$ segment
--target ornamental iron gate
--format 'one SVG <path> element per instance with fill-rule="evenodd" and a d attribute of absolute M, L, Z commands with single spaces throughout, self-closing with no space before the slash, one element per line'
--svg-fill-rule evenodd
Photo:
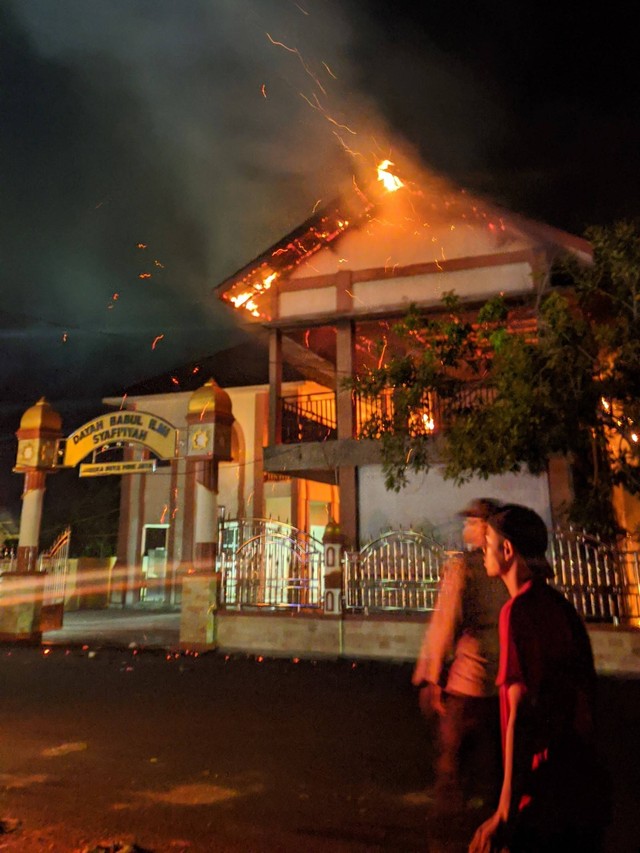
<path fill-rule="evenodd" d="M 378 612 L 384 611 L 421 612 L 434 610 L 439 580 L 444 562 L 452 552 L 446 551 L 432 538 L 421 532 L 408 530 L 388 532 L 366 546 L 359 552 L 346 552 L 343 561 L 343 572 L 345 607 L 348 611 Z"/>
<path fill-rule="evenodd" d="M 221 548 L 217 567 L 223 574 L 223 605 L 229 608 L 255 608 L 288 609 L 319 608 L 322 602 L 322 581 L 323 545 L 304 532 L 284 523 L 263 519 L 239 519 L 225 522 L 220 540 Z"/>

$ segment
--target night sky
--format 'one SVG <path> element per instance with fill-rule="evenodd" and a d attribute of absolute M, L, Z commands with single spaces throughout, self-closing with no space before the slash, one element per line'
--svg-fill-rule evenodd
<path fill-rule="evenodd" d="M 309 216 L 317 200 L 330 201 L 356 172 L 372 168 L 381 157 L 417 162 L 509 208 L 581 235 L 587 225 L 637 215 L 640 186 L 640 79 L 635 44 L 639 20 L 634 4 L 615 2 L 571 12 L 568 4 L 426 2 L 407 4 L 365 0 L 5 0 L 0 7 L 0 277 L 2 466 L 11 465 L 20 413 L 44 394 L 62 413 L 66 432 L 100 411 L 100 395 L 118 395 L 129 384 L 239 342 L 244 334 L 212 294 L 213 287 Z"/>

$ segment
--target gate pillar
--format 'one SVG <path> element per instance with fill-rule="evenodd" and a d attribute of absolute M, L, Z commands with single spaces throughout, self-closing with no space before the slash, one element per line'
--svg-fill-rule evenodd
<path fill-rule="evenodd" d="M 42 398 L 24 413 L 17 432 L 18 446 L 16 465 L 13 470 L 25 476 L 17 558 L 18 572 L 34 571 L 36 569 L 46 474 L 55 470 L 57 458 L 58 443 L 62 435 L 60 416 L 53 408 Z"/>
<path fill-rule="evenodd" d="M 218 526 L 217 498 L 219 461 L 231 461 L 231 432 L 234 419 L 230 397 L 212 378 L 193 393 L 189 402 L 187 416 L 187 444 L 189 504 L 193 514 L 192 523 L 185 528 L 191 531 L 191 542 L 186 543 L 183 559 L 187 562 L 187 570 L 183 576 L 180 633 L 180 643 L 183 648 L 207 649 L 215 647 L 216 613 L 221 595 L 221 575 L 216 570 Z"/>
<path fill-rule="evenodd" d="M 330 518 L 323 535 L 324 557 L 324 613 L 330 615 L 339 615 L 342 611 L 342 598 L 343 586 L 341 565 L 345 539 L 340 527 L 334 520 Z"/>
<path fill-rule="evenodd" d="M 187 455 L 189 463 L 191 500 L 194 517 L 191 525 L 193 540 L 189 543 L 183 558 L 192 564 L 192 571 L 213 571 L 215 566 L 218 524 L 217 511 L 218 469 L 219 461 L 231 461 L 231 430 L 234 419 L 229 395 L 210 378 L 204 385 L 193 393 L 188 404 L 187 421 Z"/>

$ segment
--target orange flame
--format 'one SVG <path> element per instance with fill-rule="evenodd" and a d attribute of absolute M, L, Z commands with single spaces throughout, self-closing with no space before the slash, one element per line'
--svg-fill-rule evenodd
<path fill-rule="evenodd" d="M 378 180 L 383 183 L 383 185 L 388 192 L 394 192 L 403 187 L 403 183 L 399 178 L 388 171 L 389 167 L 394 165 L 392 161 L 384 160 L 377 166 Z"/>

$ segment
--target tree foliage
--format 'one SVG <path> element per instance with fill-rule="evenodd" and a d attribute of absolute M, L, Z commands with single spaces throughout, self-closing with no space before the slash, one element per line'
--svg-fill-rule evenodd
<path fill-rule="evenodd" d="M 558 261 L 549 280 L 536 289 L 528 303 L 508 303 L 500 296 L 491 299 L 472 316 L 453 292 L 445 295 L 440 311 L 424 317 L 414 308 L 393 328 L 399 344 L 380 364 L 353 380 L 355 391 L 371 401 L 371 415 L 364 427 L 364 435 L 381 439 L 387 488 L 398 490 L 405 484 L 408 471 L 426 470 L 436 462 L 443 464 L 445 476 L 460 483 L 471 478 L 524 470 L 537 474 L 545 471 L 550 458 L 558 453 L 569 458 L 573 471 L 574 501 L 567 509 L 568 520 L 608 538 L 619 532 L 611 504 L 613 486 L 620 485 L 636 496 L 640 494 L 639 444 L 640 424 L 640 223 L 621 222 L 609 227 L 593 227 L 586 232 L 593 250 L 593 263 L 585 264 L 570 256 Z"/>

